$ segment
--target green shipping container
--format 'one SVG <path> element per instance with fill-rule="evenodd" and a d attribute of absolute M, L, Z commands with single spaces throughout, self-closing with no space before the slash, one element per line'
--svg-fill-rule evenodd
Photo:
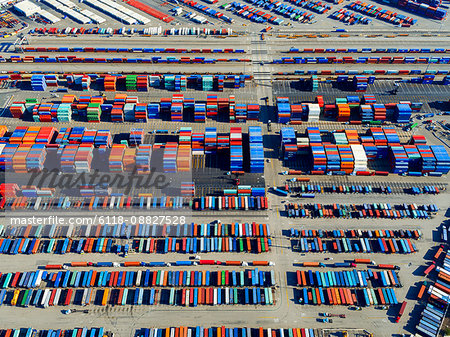
<path fill-rule="evenodd" d="M 26 290 L 24 294 L 23 295 L 21 303 L 21 306 L 24 307 L 27 299 L 28 298 L 29 290 Z"/>

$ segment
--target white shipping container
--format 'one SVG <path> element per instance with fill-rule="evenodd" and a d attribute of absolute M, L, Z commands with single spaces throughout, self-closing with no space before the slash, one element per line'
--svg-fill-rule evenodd
<path fill-rule="evenodd" d="M 48 307 L 48 302 L 47 298 L 49 299 L 51 292 L 51 290 L 50 289 L 46 289 L 45 288 L 44 293 L 41 300 L 41 306 L 45 307 L 44 308 Z M 47 302 L 47 306 L 46 304 Z"/>
<path fill-rule="evenodd" d="M 136 283 L 135 281 L 135 286 L 139 287 L 141 282 L 142 272 L 140 269 L 138 272 L 137 270 Z"/>
<path fill-rule="evenodd" d="M 360 240 L 361 248 L 364 253 L 365 253 L 367 252 L 366 247 L 364 241 L 364 239 L 362 238 L 358 239 Z"/>
<path fill-rule="evenodd" d="M 61 294 L 62 289 L 60 288 L 59 287 L 56 291 L 55 297 L 54 298 L 53 305 L 57 306 L 58 305 Z"/>
<path fill-rule="evenodd" d="M 81 303 L 82 306 L 85 306 L 86 300 L 88 293 L 88 289 L 84 289 Z"/>
<path fill-rule="evenodd" d="M 43 270 L 39 270 L 37 273 L 38 273 L 38 275 L 33 285 L 32 284 L 33 289 L 35 287 L 39 287 L 42 280 L 42 278 Z"/>
<path fill-rule="evenodd" d="M 91 228 L 92 225 L 90 224 L 89 223 L 86 227 L 85 233 L 84 237 L 88 237 L 90 236 Z"/>
<path fill-rule="evenodd" d="M 436 269 L 438 272 L 440 271 L 444 272 L 447 276 L 450 276 L 450 272 L 447 270 L 443 268 L 438 266 Z"/>
<path fill-rule="evenodd" d="M 66 235 L 66 239 L 68 237 L 71 237 L 73 233 L 74 227 L 73 223 L 72 225 L 71 223 L 68 227 L 65 237 Z"/>
<path fill-rule="evenodd" d="M 185 306 L 189 306 L 190 290 L 191 289 L 187 289 L 186 291 L 185 300 Z"/>
<path fill-rule="evenodd" d="M 109 208 L 112 209 L 113 209 L 115 200 L 115 197 L 113 196 L 110 201 L 110 203 Z"/>
<path fill-rule="evenodd" d="M 39 209 L 42 198 L 40 197 L 39 196 L 36 200 L 34 207 L 34 210 L 38 210 Z"/>
<path fill-rule="evenodd" d="M 371 291 L 370 291 L 366 289 L 367 291 L 368 296 L 370 304 L 373 305 L 374 305 L 374 302 L 372 296 Z"/>

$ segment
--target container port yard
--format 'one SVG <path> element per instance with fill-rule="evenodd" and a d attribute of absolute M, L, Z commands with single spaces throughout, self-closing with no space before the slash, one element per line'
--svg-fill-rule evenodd
<path fill-rule="evenodd" d="M 449 252 L 450 211 L 448 181 L 450 166 L 450 31 L 447 0 L 332 1 L 294 0 L 229 1 L 221 0 L 83 0 L 19 0 L 0 3 L 0 337 L 326 337 L 449 336 L 450 271 Z"/>

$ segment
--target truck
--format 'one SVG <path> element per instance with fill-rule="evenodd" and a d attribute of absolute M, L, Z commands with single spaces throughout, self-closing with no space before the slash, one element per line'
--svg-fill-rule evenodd
<path fill-rule="evenodd" d="M 396 270 L 400 270 L 400 267 L 395 265 L 383 264 L 378 264 L 377 267 L 379 269 L 383 269 Z"/>
<path fill-rule="evenodd" d="M 317 262 L 303 262 L 302 265 L 304 267 L 326 267 L 325 264 Z"/>
<path fill-rule="evenodd" d="M 405 301 L 403 301 L 401 305 L 397 316 L 395 321 L 397 324 L 400 320 L 403 314 L 406 307 L 407 302 Z"/>
<path fill-rule="evenodd" d="M 426 113 L 428 114 L 421 115 L 416 118 L 420 120 L 427 118 L 431 118 L 434 117 L 434 113 Z"/>
<path fill-rule="evenodd" d="M 425 276 L 429 274 L 436 266 L 435 262 L 433 261 L 431 265 L 428 266 L 424 272 L 424 274 Z"/>
<path fill-rule="evenodd" d="M 356 263 L 352 262 L 343 262 L 341 263 L 334 263 L 334 267 L 339 268 L 349 267 L 354 268 L 357 266 Z"/>
<path fill-rule="evenodd" d="M 284 196 L 288 196 L 288 192 L 282 189 L 275 186 L 272 189 L 274 190 L 272 191 L 279 195 Z"/>
<path fill-rule="evenodd" d="M 69 309 L 65 310 L 62 310 L 62 313 L 66 315 L 73 313 L 80 312 L 85 313 L 89 313 L 89 310 L 87 309 L 80 310 L 78 309 Z"/>
<path fill-rule="evenodd" d="M 181 15 L 183 11 L 181 7 L 177 6 L 179 7 L 175 7 L 169 11 L 172 11 L 173 12 L 175 16 L 177 16 Z"/>
<path fill-rule="evenodd" d="M 328 317 L 333 317 L 346 318 L 346 315 L 344 314 L 334 314 L 326 312 L 324 313 L 319 313 L 319 316 Z"/>
<path fill-rule="evenodd" d="M 411 131 L 418 126 L 418 123 L 413 123 L 408 125 L 403 129 L 406 131 Z"/>

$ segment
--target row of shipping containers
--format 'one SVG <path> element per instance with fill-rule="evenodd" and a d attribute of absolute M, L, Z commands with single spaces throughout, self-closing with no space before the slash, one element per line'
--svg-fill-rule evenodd
<path fill-rule="evenodd" d="M 275 76 L 298 75 L 325 75 L 329 76 L 336 75 L 342 75 L 346 74 L 351 75 L 363 74 L 370 75 L 409 75 L 432 74 L 445 75 L 449 73 L 449 70 L 444 69 L 430 70 L 411 69 L 399 70 L 389 69 L 391 70 L 381 69 L 373 70 L 369 69 L 353 70 L 337 70 L 296 70 L 293 72 L 279 72 L 275 73 Z M 338 63 L 344 63 L 344 59 L 338 59 Z M 274 79 L 287 79 L 284 77 L 277 77 Z"/>
<path fill-rule="evenodd" d="M 260 253 L 265 252 L 270 250 L 271 242 L 271 237 L 258 238 L 254 237 L 238 238 L 225 237 L 219 238 L 208 238 L 202 237 L 200 238 L 182 238 L 184 239 L 167 238 L 163 240 L 151 239 L 142 239 L 133 241 L 134 251 L 140 253 L 166 253 L 173 252 L 197 254 L 195 253 L 220 252 L 239 252 Z"/>
<path fill-rule="evenodd" d="M 382 238 L 374 239 L 360 238 L 359 240 L 355 239 L 344 238 L 331 240 L 330 239 L 312 238 L 301 238 L 297 239 L 291 240 L 292 247 L 297 251 L 302 252 L 318 252 L 347 253 L 373 253 L 396 254 L 410 254 L 418 251 L 417 247 L 411 239 L 386 239 Z"/>
<path fill-rule="evenodd" d="M 246 288 L 242 289 L 234 288 L 224 288 L 220 289 L 208 288 L 180 289 L 171 288 L 169 294 L 165 294 L 165 290 L 161 290 L 161 304 L 188 306 L 196 307 L 198 305 L 231 305 L 235 304 L 256 305 L 274 305 L 274 296 L 271 288 Z"/>
<path fill-rule="evenodd" d="M 64 102 L 69 99 L 63 98 L 62 103 L 47 103 L 35 104 L 25 101 L 15 101 L 9 108 L 12 117 L 22 119 L 33 118 L 34 122 L 69 122 L 76 118 L 92 123 L 98 123 L 105 120 L 116 123 L 130 122 L 135 123 L 146 123 L 152 119 L 160 119 L 180 122 L 192 119 L 196 122 L 206 122 L 207 118 L 216 119 L 223 118 L 228 119 L 230 123 L 244 123 L 248 120 L 259 120 L 260 110 L 260 104 L 235 104 L 234 97 L 229 98 L 213 98 L 208 94 L 209 101 L 205 102 L 183 97 L 170 99 L 162 98 L 161 102 L 149 103 L 140 103 L 136 98 L 133 103 L 127 102 L 121 105 L 115 99 L 113 103 L 97 97 L 80 96 L 80 100 L 87 100 L 87 102 Z M 140 143 L 142 143 L 144 129 L 137 129 L 141 135 Z M 190 133 L 192 133 L 192 128 L 186 128 Z M 244 83 L 239 81 L 238 87 Z M 128 101 L 134 96 L 128 96 Z"/>
<path fill-rule="evenodd" d="M 340 305 L 355 306 L 389 305 L 399 304 L 393 288 L 371 288 L 353 289 L 337 287 L 339 288 L 327 288 L 317 287 L 315 288 L 305 288 L 297 289 L 297 302 L 304 305 Z"/>
<path fill-rule="evenodd" d="M 218 327 L 203 327 L 199 326 L 195 327 L 181 326 L 182 327 L 158 328 L 143 328 L 135 331 L 135 337 L 171 337 L 175 336 L 186 337 L 286 337 L 312 337 L 319 336 L 319 331 L 315 329 L 301 328 L 279 328 L 273 329 L 242 327 L 229 328 L 224 326 Z M 4 329 L 0 330 L 0 337 L 14 337 L 19 336 L 30 337 L 37 335 L 44 337 L 103 337 L 109 333 L 103 328 L 93 328 L 89 329 L 85 327 L 66 330 L 59 329 L 57 330 L 38 330 L 31 328 L 9 329 Z"/>
<path fill-rule="evenodd" d="M 70 56 L 55 56 L 57 57 L 44 56 L 40 57 L 30 56 L 23 57 L 15 55 L 8 58 L 0 57 L 0 62 L 25 63 L 134 63 L 132 64 L 141 63 L 147 64 L 158 63 L 164 63 L 168 64 L 179 63 L 206 64 L 212 64 L 226 62 L 250 62 L 250 59 L 238 58 L 228 58 L 222 59 L 199 57 L 192 58 L 188 57 L 179 58 L 173 57 L 169 57 L 163 58 L 159 56 L 155 56 L 147 59 L 145 58 L 99 58 L 82 57 Z"/>
<path fill-rule="evenodd" d="M 134 240 L 134 251 L 140 253 L 149 253 L 166 254 L 170 252 L 192 254 L 212 252 L 244 252 L 259 253 L 269 251 L 271 244 L 271 237 L 264 237 L 249 236 L 240 238 L 230 237 L 169 238 L 161 239 L 153 238 Z M 126 254 L 129 249 L 129 245 L 122 245 L 116 240 L 107 238 L 71 239 L 40 239 L 34 238 L 20 239 L 0 238 L 0 254 L 16 255 L 19 254 L 29 254 L 52 253 L 61 255 L 71 253 L 107 253 Z"/>
<path fill-rule="evenodd" d="M 115 53 L 113 52 L 122 53 L 203 53 L 207 54 L 214 53 L 237 53 L 242 54 L 247 52 L 243 49 L 226 48 L 216 49 L 203 48 L 199 49 L 195 48 L 190 49 L 182 48 L 126 48 L 110 47 L 106 48 L 100 47 L 34 47 L 31 46 L 22 48 L 24 52 L 79 52 L 92 53 L 96 52 L 103 53 Z"/>
<path fill-rule="evenodd" d="M 202 210 L 206 209 L 217 210 L 264 210 L 268 208 L 268 198 L 261 196 L 246 196 L 234 197 L 226 196 L 220 197 L 210 196 L 197 198 L 187 197 L 140 197 L 142 203 L 134 203 L 131 196 L 124 196 L 123 193 L 114 193 L 109 197 L 94 197 L 84 202 L 78 198 L 64 197 L 54 198 L 44 197 L 31 198 L 20 196 L 19 197 L 1 198 L 0 203 L 0 209 L 19 210 L 30 210 L 71 209 L 104 210 L 120 209 L 122 210 L 141 209 L 170 210 L 179 211 L 185 209 Z M 175 221 L 181 222 L 185 220 L 183 215 L 177 213 Z M 137 221 L 137 217 L 132 219 Z"/>
<path fill-rule="evenodd" d="M 375 218 L 398 219 L 402 218 L 423 219 L 431 219 L 432 216 L 438 212 L 438 208 L 435 204 L 428 205 L 406 204 L 402 204 L 392 206 L 389 204 L 354 204 L 350 205 L 342 204 L 304 204 L 290 203 L 285 205 L 285 212 L 288 217 L 300 217 L 321 218 L 325 217 L 330 218 L 340 217 L 347 218 Z"/>
<path fill-rule="evenodd" d="M 15 226 L 9 227 L 4 225 L 0 225 L 0 237 L 5 238 L 56 238 L 60 237 L 73 238 L 79 237 L 84 238 L 131 238 L 186 237 L 244 237 L 248 236 L 261 237 L 270 237 L 271 235 L 269 224 L 255 222 L 226 224 L 216 221 L 211 223 L 205 223 L 163 224 L 134 224 L 125 222 L 116 224 L 95 225 L 91 224 L 77 226 L 71 225 L 66 226 L 48 225 L 39 225 Z"/>
<path fill-rule="evenodd" d="M 344 75 L 346 74 L 351 75 L 363 74 L 370 75 L 419 75 L 423 74 L 438 75 L 445 75 L 449 74 L 449 70 L 441 69 L 434 70 L 432 69 L 422 70 L 418 69 L 392 70 L 379 69 L 377 70 L 366 70 L 296 70 L 293 72 L 279 72 L 275 73 L 275 76 L 297 75 L 325 75 L 329 76 Z M 11 80 L 30 79 L 32 74 L 16 71 L 9 71 L 6 73 L 0 75 L 0 81 L 11 79 Z M 150 86 L 157 86 L 159 87 L 162 82 L 162 75 L 158 74 L 152 74 L 154 75 L 149 75 L 148 82 Z M 93 80 L 100 77 L 111 76 L 110 74 L 90 73 L 84 73 Z M 412 57 L 404 57 L 404 63 L 419 63 L 418 58 Z M 225 79 L 236 79 L 237 76 L 240 79 L 241 75 L 223 75 Z M 72 80 L 73 74 L 65 74 L 61 77 Z M 308 58 L 310 63 L 317 63 L 318 58 Z M 344 59 L 336 59 L 338 63 L 344 63 Z M 324 63 L 328 62 L 328 58 L 323 58 L 321 62 Z M 250 79 L 251 75 L 245 75 L 245 79 Z M 79 73 L 80 77 L 79 82 L 83 76 L 83 73 Z M 127 76 L 121 74 L 113 75 L 114 76 Z M 435 62 L 436 58 L 429 58 L 434 62 Z M 117 62 L 122 62 L 122 59 L 117 59 Z M 185 77 L 194 79 L 194 75 L 191 77 Z M 196 75 L 196 79 L 202 75 Z M 180 62 L 185 60 L 180 58 Z M 57 80 L 61 79 L 58 75 Z M 56 86 L 58 83 L 53 82 Z M 350 59 L 346 59 L 350 63 Z"/>
<path fill-rule="evenodd" d="M 283 57 L 280 59 L 275 59 L 271 62 L 274 64 L 340 64 L 344 63 L 357 64 L 359 63 L 364 64 L 432 64 L 446 64 L 450 63 L 450 57 L 412 57 L 398 56 L 390 57 L 392 56 L 372 57 L 361 57 L 355 58 L 351 56 L 341 58 L 334 56 L 329 56 L 327 57 Z M 12 58 L 10 59 L 3 59 L 3 62 L 21 62 Z M 35 62 L 40 62 L 35 59 Z M 339 15 L 335 16 L 339 18 Z M 343 15 L 343 13 L 338 13 Z"/>
<path fill-rule="evenodd" d="M 403 53 L 401 54 L 408 53 L 450 53 L 450 49 L 440 48 L 419 48 L 421 49 L 413 48 L 365 48 L 360 49 L 356 48 L 319 48 L 299 48 L 291 47 L 286 53 L 326 53 L 324 54 L 331 53 Z"/>
<path fill-rule="evenodd" d="M 312 337 L 319 336 L 320 332 L 316 329 L 300 328 L 279 328 L 275 329 L 269 328 L 266 329 L 261 327 L 260 328 L 242 327 L 228 328 L 224 326 L 218 327 L 209 327 L 209 328 L 199 326 L 195 327 L 187 327 L 157 328 L 145 328 L 138 331 L 136 337 L 169 337 L 173 336 L 188 337 Z"/>
<path fill-rule="evenodd" d="M 85 201 L 81 200 L 77 197 L 73 198 L 69 196 L 52 198 L 53 197 L 45 197 L 30 198 L 21 196 L 10 198 L 2 198 L 0 201 L 0 209 L 19 210 L 32 210 L 30 211 L 57 209 L 77 209 L 94 210 L 119 209 L 123 210 L 140 209 L 144 209 L 144 203 L 132 203 L 133 199 L 131 196 L 124 196 L 123 193 L 112 193 L 110 197 L 94 197 Z M 147 197 L 143 199 L 147 201 L 145 209 L 172 210 L 192 209 L 194 205 L 192 197 L 164 197 Z M 181 222 L 185 219 L 181 214 L 174 221 Z M 138 221 L 136 217 L 132 219 Z"/>
<path fill-rule="evenodd" d="M 215 210 L 219 211 L 224 210 L 264 210 L 268 209 L 268 198 L 264 196 L 243 196 L 239 197 L 225 196 L 221 196 L 217 197 L 213 196 L 207 196 L 205 197 L 195 198 L 193 202 L 193 210 Z"/>
<path fill-rule="evenodd" d="M 49 288 L 55 288 L 118 287 L 199 287 L 203 286 L 214 287 L 231 286 L 238 287 L 255 286 L 270 287 L 275 286 L 275 275 L 273 271 L 265 271 L 256 269 L 210 271 L 206 270 L 198 271 L 190 270 L 180 271 L 164 270 L 112 271 L 99 271 L 95 270 L 83 271 L 64 271 L 52 272 L 45 270 L 41 270 L 34 272 L 27 272 L 5 273 L 1 275 L 0 283 L 2 289 L 17 288 L 42 288 L 44 280 L 44 287 Z"/>
<path fill-rule="evenodd" d="M 58 145 L 77 145 L 81 144 L 93 145 L 97 148 L 108 148 L 113 146 L 113 135 L 110 130 L 92 130 L 85 127 L 64 127 L 58 130 L 54 127 L 26 126 L 19 126 L 9 132 L 6 126 L 0 125 L 0 143 L 17 145 L 22 144 L 26 145 L 43 144 L 50 148 L 58 148 Z M 195 153 L 197 148 L 203 149 L 199 154 L 214 154 L 218 150 L 229 148 L 231 138 L 234 143 L 242 144 L 242 127 L 236 127 L 232 128 L 233 133 L 218 134 L 216 127 L 210 127 L 206 128 L 204 133 L 193 133 L 191 127 L 182 127 L 178 134 L 178 143 L 181 145 L 191 145 Z M 131 146 L 142 145 L 145 136 L 144 129 L 140 128 L 131 128 L 125 139 Z M 156 130 L 152 133 L 168 134 L 170 130 Z M 26 106 L 33 103 L 20 102 Z M 117 148 L 120 144 L 115 144 Z M 90 97 L 85 99 L 93 99 Z"/>
<path fill-rule="evenodd" d="M 39 330 L 31 328 L 4 329 L 0 329 L 0 337 L 32 337 L 36 336 L 45 337 L 103 337 L 109 333 L 103 328 L 93 328 L 89 329 L 86 327 L 82 328 L 66 329 L 59 329 Z"/>
<path fill-rule="evenodd" d="M 158 88 L 162 88 L 172 91 L 186 91 L 187 88 L 208 91 L 216 90 L 222 92 L 226 85 L 228 87 L 238 88 L 245 87 L 246 80 L 251 79 L 251 75 L 188 75 L 155 74 L 149 75 L 145 74 L 135 75 L 107 74 L 109 75 L 92 73 L 90 74 L 65 74 L 61 76 L 54 74 L 34 74 L 29 76 L 25 75 L 20 76 L 24 80 L 31 77 L 31 86 L 33 91 L 44 91 L 50 87 L 56 88 L 60 85 L 66 85 L 74 90 L 90 91 L 92 84 L 97 87 L 101 87 L 106 91 L 112 91 L 121 90 L 137 92 L 143 92 L 148 91 L 149 87 Z M 112 63 L 121 63 L 126 62 L 121 58 L 113 58 Z M 190 63 L 191 59 L 182 57 L 180 63 Z M 58 88 L 54 90 L 60 90 L 65 91 L 65 88 Z"/>
<path fill-rule="evenodd" d="M 137 288 L 114 288 L 96 289 L 92 288 L 78 289 L 65 289 L 59 288 L 55 289 L 38 289 L 9 291 L 4 289 L 0 291 L 0 305 L 6 305 L 24 307 L 34 306 L 44 308 L 55 306 L 61 306 L 78 305 L 82 306 L 99 305 L 161 305 L 191 306 L 206 305 L 212 306 L 223 305 L 273 305 L 274 301 L 273 288 L 248 287 L 242 288 L 225 287 L 221 288 L 206 287 L 177 289 L 175 288 L 166 289 L 144 288 L 139 287 Z"/>
<path fill-rule="evenodd" d="M 288 191 L 296 191 L 304 193 L 311 193 L 326 194 L 330 193 L 349 194 L 390 194 L 394 191 L 397 193 L 401 191 L 392 190 L 391 186 L 384 186 L 374 187 L 370 184 L 366 185 L 350 185 L 342 184 L 340 185 L 334 184 L 330 186 L 325 186 L 321 184 L 311 184 L 295 182 L 288 182 Z M 425 186 L 413 186 L 409 188 L 405 188 L 400 192 L 416 195 L 421 194 L 439 194 L 441 191 L 440 186 L 432 185 L 427 185 Z"/>
<path fill-rule="evenodd" d="M 299 230 L 295 228 L 290 228 L 290 237 L 295 238 L 293 237 L 311 238 L 315 237 L 324 238 L 403 238 L 418 239 L 422 237 L 422 232 L 418 229 L 411 229 L 389 230 L 380 229 L 378 230 L 353 230 L 349 229 L 345 230 Z"/>
<path fill-rule="evenodd" d="M 351 120 L 355 123 L 381 123 L 388 119 L 392 120 L 398 123 L 409 123 L 412 112 L 419 113 L 423 106 L 423 102 L 402 101 L 398 103 L 377 103 L 375 96 L 370 94 L 363 94 L 362 97 L 355 95 L 343 97 L 335 98 L 334 102 L 325 102 L 322 95 L 316 96 L 315 102 L 299 102 L 292 105 L 288 97 L 277 97 L 277 102 L 276 107 L 279 123 L 283 123 L 300 124 L 304 121 L 319 121 L 321 116 L 331 118 L 341 122 L 347 122 Z M 342 145 L 366 143 L 373 143 L 375 140 L 360 136 L 356 130 L 340 130 L 331 132 L 334 138 L 334 143 L 338 145 Z M 368 77 L 355 75 L 351 81 L 348 75 L 340 75 L 337 79 L 338 84 L 351 84 L 357 91 L 366 91 L 368 82 Z M 400 144 L 397 132 L 394 127 L 384 127 L 382 128 L 374 126 L 367 131 L 367 136 L 373 136 L 373 130 L 384 133 L 384 137 L 391 136 L 396 138 L 395 142 L 390 139 L 389 143 L 396 145 Z M 316 127 L 307 127 L 306 134 L 310 143 L 321 143 L 320 138 L 321 130 Z M 281 131 L 290 133 L 288 137 L 291 143 L 295 142 L 295 130 L 291 127 L 285 127 Z M 343 139 L 337 139 L 337 136 L 343 136 L 345 132 L 345 138 L 349 138 L 348 132 L 357 137 L 351 141 Z M 352 118 L 351 113 L 358 113 L 362 121 Z M 311 133 L 317 134 L 317 139 L 311 140 Z"/>
<path fill-rule="evenodd" d="M 325 272 L 309 270 L 296 270 L 297 282 L 297 286 L 318 287 L 326 288 L 333 287 L 346 287 L 350 288 L 363 287 L 371 287 L 375 288 L 388 287 L 400 287 L 401 284 L 395 271 L 390 270 L 380 271 L 376 271 L 371 269 L 365 270 L 357 270 L 342 271 L 331 271 Z"/>

